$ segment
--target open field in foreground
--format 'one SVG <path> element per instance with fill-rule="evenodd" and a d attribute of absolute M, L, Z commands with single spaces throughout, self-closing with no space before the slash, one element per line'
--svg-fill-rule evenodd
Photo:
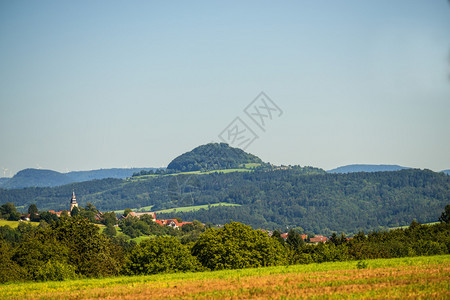
<path fill-rule="evenodd" d="M 25 283 L 13 283 L 0 286 L 0 298 L 7 299 L 91 299 L 95 298 L 118 299 L 131 299 L 166 298 L 186 299 L 195 298 L 199 299 L 222 298 L 228 299 L 295 298 L 309 297 L 318 298 L 399 298 L 450 299 L 450 255 L 440 256 L 391 259 L 367 260 L 367 269 L 358 269 L 356 261 L 291 266 L 197 273 L 168 274 L 162 275 L 122 277 L 99 279 L 85 279 L 60 282 Z"/>

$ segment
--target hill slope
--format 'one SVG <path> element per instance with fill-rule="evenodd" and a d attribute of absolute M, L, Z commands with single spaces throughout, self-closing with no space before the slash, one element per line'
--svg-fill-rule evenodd
<path fill-rule="evenodd" d="M 25 169 L 20 171 L 16 174 L 9 180 L 3 183 L 2 187 L 7 188 L 12 188 L 35 187 L 37 186 L 42 187 L 49 187 L 63 185 L 73 182 L 69 177 L 64 174 L 52 170 L 32 169 Z"/>
<path fill-rule="evenodd" d="M 124 179 L 130 177 L 135 173 L 143 170 L 146 171 L 152 170 L 156 170 L 158 168 L 111 168 L 109 169 L 104 169 L 84 171 L 73 171 L 65 174 L 68 176 L 75 182 L 89 181 L 95 179 L 114 178 L 119 178 Z"/>
<path fill-rule="evenodd" d="M 0 178 L 0 188 L 13 189 L 28 187 L 55 187 L 71 183 L 87 181 L 98 179 L 111 178 L 123 178 L 131 177 L 136 172 L 143 170 L 147 171 L 150 170 L 155 170 L 155 168 L 115 168 L 111 169 L 106 169 L 83 171 L 75 171 L 67 173 L 61 173 L 53 170 L 31 169 L 20 170 L 13 178 Z"/>
<path fill-rule="evenodd" d="M 240 149 L 231 147 L 227 144 L 223 143 L 212 143 L 200 146 L 190 151 L 179 156 L 170 162 L 166 169 L 184 172 L 190 171 L 230 169 L 239 168 L 241 165 L 249 163 L 257 163 L 261 164 L 263 163 L 261 159 L 254 155 L 247 153 Z"/>
<path fill-rule="evenodd" d="M 390 172 L 336 174 L 324 174 L 320 169 L 295 167 L 285 170 L 259 170 L 251 172 L 215 173 L 200 175 L 186 174 L 163 176 L 154 176 L 138 180 L 105 179 L 73 184 L 52 188 L 30 188 L 18 190 L 0 190 L 0 205 L 9 201 L 25 209 L 34 202 L 40 210 L 67 210 L 73 187 L 78 201 L 84 207 L 89 201 L 102 211 L 119 210 L 151 206 L 154 211 L 176 207 L 225 203 L 240 204 L 236 207 L 213 207 L 193 212 L 159 215 L 160 218 L 180 216 L 183 220 L 197 219 L 203 222 L 222 224 L 232 220 L 248 224 L 255 228 L 284 229 L 299 226 L 310 232 L 326 234 L 332 231 L 355 232 L 408 225 L 413 219 L 423 223 L 436 222 L 450 198 L 450 177 L 442 173 L 413 169 Z"/>
<path fill-rule="evenodd" d="M 448 170 L 447 170 L 440 171 L 448 175 L 450 175 L 450 169 Z"/>
<path fill-rule="evenodd" d="M 3 187 L 1 186 L 12 178 L 6 177 L 0 177 L 0 187 Z"/>
<path fill-rule="evenodd" d="M 331 173 L 344 173 L 365 172 L 378 172 L 393 171 L 397 171 L 406 169 L 410 169 L 408 167 L 404 167 L 396 165 L 382 165 L 360 164 L 353 164 L 351 165 L 342 166 L 328 171 L 326 172 Z"/>

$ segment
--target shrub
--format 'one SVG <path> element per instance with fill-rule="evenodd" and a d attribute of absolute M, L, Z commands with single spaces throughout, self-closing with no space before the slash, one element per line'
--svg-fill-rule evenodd
<path fill-rule="evenodd" d="M 362 261 L 358 261 L 357 264 L 357 269 L 366 269 L 368 267 L 368 263 L 367 262 L 360 260 Z"/>

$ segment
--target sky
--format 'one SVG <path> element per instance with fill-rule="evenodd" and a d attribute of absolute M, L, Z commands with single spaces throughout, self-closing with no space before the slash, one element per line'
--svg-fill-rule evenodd
<path fill-rule="evenodd" d="M 402 0 L 394 1 L 39 1 L 20 1 L 2 0 L 0 4 L 0 176 L 11 176 L 24 168 L 43 168 L 62 172 L 119 167 L 164 167 L 175 157 L 200 145 L 212 142 L 228 142 L 275 164 L 311 166 L 329 169 L 348 164 L 392 164 L 438 171 L 450 168 L 450 2 L 445 0 L 427 1 Z"/>

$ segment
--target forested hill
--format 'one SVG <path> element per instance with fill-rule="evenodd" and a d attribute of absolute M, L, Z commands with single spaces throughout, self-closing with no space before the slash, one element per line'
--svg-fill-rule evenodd
<path fill-rule="evenodd" d="M 33 186 L 46 187 L 58 186 L 67 184 L 73 182 L 73 180 L 64 174 L 52 170 L 34 169 L 25 169 L 20 171 L 10 179 L 3 183 L 2 187 L 7 188 L 21 188 Z"/>
<path fill-rule="evenodd" d="M 82 171 L 74 171 L 66 173 L 62 173 L 52 170 L 36 169 L 28 168 L 20 171 L 11 178 L 1 178 L 0 183 L 0 187 L 4 188 L 13 189 L 29 187 L 54 187 L 76 182 L 90 181 L 95 179 L 114 178 L 119 178 L 124 179 L 132 176 L 134 172 L 156 170 L 156 168 L 117 168 Z"/>
<path fill-rule="evenodd" d="M 184 220 L 197 219 L 201 221 L 223 224 L 230 220 L 239 221 L 257 228 L 273 229 L 300 226 L 310 232 L 327 234 L 332 231 L 356 232 L 361 229 L 366 231 L 387 227 L 394 227 L 407 225 L 414 219 L 422 223 L 435 222 L 445 206 L 450 203 L 450 176 L 426 170 L 411 169 L 393 172 L 334 174 L 326 174 L 322 169 L 292 167 L 287 169 L 223 173 L 217 172 L 199 175 L 191 174 L 143 176 L 127 180 L 115 179 L 97 180 L 51 188 L 29 188 L 17 190 L 0 190 L 0 205 L 10 201 L 25 211 L 32 202 L 41 210 L 60 210 L 68 208 L 70 196 L 74 187 L 80 205 L 85 206 L 87 202 L 93 203 L 100 210 L 107 211 L 141 207 L 153 205 L 152 210 L 225 202 L 242 205 L 237 207 L 211 207 L 211 209 L 188 213 L 170 214 L 171 218 L 179 216 Z"/>
<path fill-rule="evenodd" d="M 199 146 L 192 150 L 177 157 L 169 163 L 167 169 L 172 170 L 185 172 L 188 171 L 206 171 L 211 170 L 232 169 L 239 168 L 243 165 L 251 163 L 262 164 L 262 160 L 256 156 L 249 153 L 247 153 L 240 149 L 231 147 L 227 144 L 223 143 L 212 143 Z"/>

